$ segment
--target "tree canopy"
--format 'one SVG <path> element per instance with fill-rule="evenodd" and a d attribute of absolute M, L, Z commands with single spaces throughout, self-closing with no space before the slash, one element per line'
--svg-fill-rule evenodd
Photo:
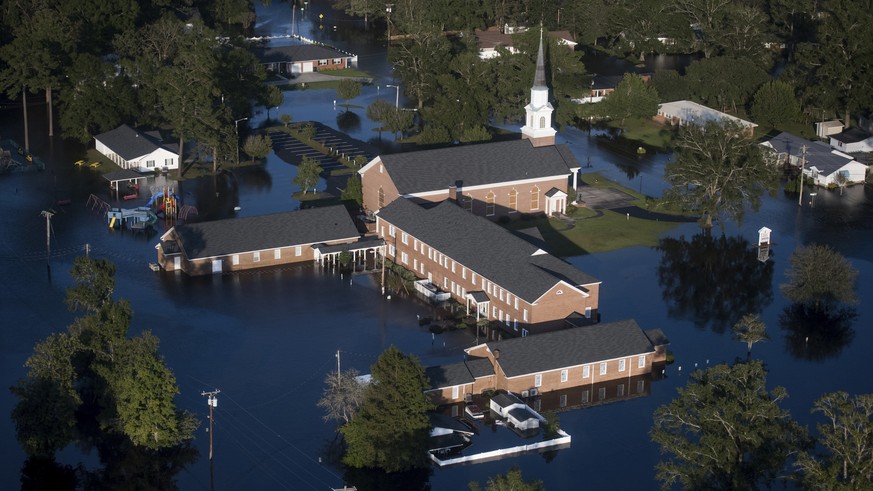
<path fill-rule="evenodd" d="M 307 194 L 310 188 L 311 188 L 315 193 L 322 169 L 317 160 L 308 156 L 303 156 L 301 163 L 297 167 L 297 174 L 292 180 L 293 183 L 299 187 L 303 194 Z"/>
<path fill-rule="evenodd" d="M 780 173 L 778 167 L 767 160 L 757 142 L 736 123 L 724 120 L 720 122 L 709 121 L 704 125 L 690 124 L 683 126 L 676 143 L 676 155 L 665 167 L 665 179 L 672 185 L 665 194 L 666 199 L 676 202 L 686 209 L 697 211 L 701 214 L 701 227 L 711 229 L 715 218 L 727 218 L 742 222 L 746 205 L 757 211 L 761 204 L 761 197 L 765 191 L 775 193 Z"/>
<path fill-rule="evenodd" d="M 616 86 L 614 91 L 606 96 L 603 101 L 596 106 L 599 113 L 603 116 L 619 120 L 622 126 L 627 119 L 648 119 L 657 114 L 659 102 L 659 96 L 655 88 L 644 80 L 638 75 L 629 73 L 624 75 L 622 81 Z"/>
<path fill-rule="evenodd" d="M 74 283 L 68 290 L 68 304 L 72 310 L 83 309 L 87 314 L 76 319 L 65 332 L 56 333 L 35 345 L 33 353 L 25 363 L 29 373 L 11 389 L 18 400 L 13 413 L 18 440 L 28 455 L 47 459 L 73 441 L 95 443 L 101 447 L 101 442 L 121 440 L 131 445 L 154 450 L 179 447 L 191 439 L 198 423 L 192 416 L 176 410 L 174 398 L 179 392 L 175 378 L 158 353 L 158 339 L 147 331 L 136 337 L 127 337 L 133 313 L 128 303 L 111 299 L 114 283 L 114 265 L 104 260 L 77 257 L 72 272 Z"/>
<path fill-rule="evenodd" d="M 686 489 L 734 490 L 739 489 L 758 489 L 760 485 L 769 486 L 785 470 L 788 457 L 805 445 L 805 433 L 778 404 L 787 396 L 787 391 L 779 386 L 768 392 L 766 388 L 766 374 L 760 360 L 731 366 L 724 364 L 693 373 L 687 387 L 679 389 L 679 395 L 667 405 L 660 406 L 655 412 L 651 437 L 659 445 L 663 458 L 657 465 L 657 478 L 662 484 L 662 489 L 669 489 L 677 484 Z"/>
<path fill-rule="evenodd" d="M 855 288 L 858 272 L 847 259 L 834 249 L 826 245 L 813 244 L 811 245 L 798 247 L 789 258 L 790 265 L 786 272 L 787 283 L 780 285 L 783 294 L 791 301 L 819 311 L 827 310 L 838 303 L 853 304 L 857 302 Z"/>
<path fill-rule="evenodd" d="M 342 461 L 352 467 L 378 468 L 388 472 L 397 472 L 427 466 L 426 450 L 430 426 L 427 412 L 433 408 L 424 393 L 429 383 L 422 367 L 414 356 L 404 354 L 392 346 L 382 353 L 371 369 L 372 381 L 364 390 L 363 403 L 352 419 L 340 429 L 349 447 Z"/>
<path fill-rule="evenodd" d="M 748 355 L 751 356 L 752 345 L 770 338 L 766 333 L 766 325 L 757 314 L 745 314 L 733 327 L 734 339 L 743 342 L 747 344 Z"/>

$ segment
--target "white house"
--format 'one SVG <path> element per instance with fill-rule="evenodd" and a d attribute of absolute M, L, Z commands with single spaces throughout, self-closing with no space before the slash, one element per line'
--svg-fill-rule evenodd
<path fill-rule="evenodd" d="M 511 34 L 525 32 L 527 28 L 507 29 L 505 34 L 495 28 L 491 28 L 487 30 L 482 30 L 476 29 L 474 32 L 479 48 L 479 55 L 480 59 L 490 59 L 499 56 L 498 47 L 502 47 L 506 49 L 512 54 L 517 53 Z M 574 41 L 573 36 L 567 31 L 551 31 L 546 33 L 548 36 L 556 38 L 558 43 L 569 47 L 572 51 L 578 43 Z"/>
<path fill-rule="evenodd" d="M 837 150 L 847 153 L 860 153 L 873 152 L 873 135 L 860 128 L 854 127 L 830 136 L 830 146 Z"/>
<path fill-rule="evenodd" d="M 750 133 L 759 125 L 691 101 L 683 100 L 660 104 L 655 120 L 662 123 L 668 123 L 681 126 L 691 124 L 702 125 L 710 121 L 714 121 L 719 122 L 723 120 L 733 121 L 738 124 Z"/>
<path fill-rule="evenodd" d="M 772 149 L 780 163 L 787 163 L 796 167 L 802 167 L 805 176 L 813 181 L 817 185 L 822 186 L 837 185 L 838 175 L 843 175 L 848 183 L 856 183 L 865 181 L 867 169 L 866 165 L 857 161 L 851 156 L 833 149 L 825 143 L 806 140 L 789 133 L 783 132 L 767 142 L 761 143 L 764 147 Z"/>
<path fill-rule="evenodd" d="M 95 149 L 124 169 L 130 169 L 145 172 L 149 171 L 175 169 L 179 167 L 178 144 L 165 144 L 156 132 L 140 132 L 125 124 L 105 133 L 95 136 Z"/>
<path fill-rule="evenodd" d="M 829 121 L 815 122 L 816 133 L 818 137 L 823 139 L 827 138 L 832 135 L 839 133 L 844 129 L 844 125 L 840 121 L 836 120 L 831 120 Z"/>

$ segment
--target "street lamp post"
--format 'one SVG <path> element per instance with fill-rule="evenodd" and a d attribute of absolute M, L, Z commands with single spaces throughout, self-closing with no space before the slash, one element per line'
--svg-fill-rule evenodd
<path fill-rule="evenodd" d="M 247 116 L 246 118 L 242 118 L 235 120 L 236 143 L 236 164 L 239 165 L 239 142 L 238 123 L 241 121 L 245 121 L 249 119 Z"/>
<path fill-rule="evenodd" d="M 399 108 L 399 90 L 400 86 L 398 85 L 386 84 L 386 87 L 393 88 L 397 89 L 396 90 L 395 101 L 395 109 Z"/>

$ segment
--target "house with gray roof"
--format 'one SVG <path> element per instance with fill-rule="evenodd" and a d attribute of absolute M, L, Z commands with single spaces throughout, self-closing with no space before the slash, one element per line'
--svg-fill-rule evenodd
<path fill-rule="evenodd" d="M 144 172 L 174 169 L 179 167 L 180 157 L 178 153 L 178 144 L 172 143 L 165 143 L 158 132 L 144 132 L 136 130 L 124 124 L 116 128 L 94 137 L 96 150 L 117 164 L 123 169 L 129 169 Z"/>
<path fill-rule="evenodd" d="M 566 318 L 577 312 L 591 323 L 597 320 L 600 281 L 489 220 L 469 213 L 450 200 L 430 207 L 420 206 L 409 200 L 401 199 L 393 202 L 376 213 L 376 233 L 385 241 L 387 258 L 415 273 L 419 278 L 426 279 L 437 288 L 450 293 L 455 300 L 467 307 L 469 313 L 477 318 L 498 321 L 504 329 L 516 335 L 524 335 L 568 326 Z"/>
<path fill-rule="evenodd" d="M 865 182 L 868 166 L 856 160 L 853 156 L 833 148 L 824 142 L 807 140 L 784 131 L 770 140 L 762 143 L 764 147 L 771 150 L 776 156 L 778 162 L 801 168 L 806 178 L 816 185 L 824 187 L 838 185 L 840 180 L 845 179 L 845 183 L 852 183 Z"/>
<path fill-rule="evenodd" d="M 569 190 L 575 190 L 580 165 L 566 144 L 555 144 L 555 131 L 551 125 L 553 108 L 549 101 L 549 90 L 546 84 L 541 40 L 529 103 L 525 107 L 525 124 L 521 129 L 520 139 L 467 145 L 455 145 L 443 148 L 377 156 L 358 171 L 361 177 L 364 209 L 370 212 L 375 212 L 399 198 L 409 199 L 419 203 L 434 203 L 452 199 L 473 214 L 496 219 L 502 217 L 516 218 L 526 214 L 553 214 L 566 212 Z"/>
<path fill-rule="evenodd" d="M 857 127 L 853 127 L 829 136 L 830 146 L 837 150 L 850 154 L 855 153 L 866 153 L 873 152 L 873 135 L 864 129 Z"/>
<path fill-rule="evenodd" d="M 274 73 L 294 75 L 319 71 L 334 70 L 357 67 L 357 56 L 330 46 L 317 44 L 298 44 L 293 46 L 259 47 L 251 48 L 252 52 L 268 70 Z"/>
<path fill-rule="evenodd" d="M 634 319 L 554 331 L 527 337 L 490 341 L 465 350 L 467 359 L 463 362 L 426 368 L 431 384 L 429 392 L 432 400 L 438 403 L 460 402 L 466 394 L 478 394 L 492 390 L 502 390 L 527 397 L 584 386 L 649 374 L 658 369 L 666 360 L 666 347 L 669 341 L 660 329 L 642 330 Z M 481 366 L 478 378 L 470 370 L 461 377 L 463 368 L 470 360 Z M 442 378 L 431 376 L 444 370 L 459 376 Z M 481 370 L 485 365 L 483 359 L 491 365 L 487 370 Z"/>
<path fill-rule="evenodd" d="M 338 205 L 289 212 L 176 225 L 162 235 L 157 246 L 159 266 L 168 271 L 182 271 L 190 275 L 212 274 L 319 260 L 320 251 L 329 248 L 334 252 L 339 246 L 350 250 L 356 247 L 360 234 L 344 206 Z M 382 247 L 381 243 L 372 243 L 371 248 Z"/>

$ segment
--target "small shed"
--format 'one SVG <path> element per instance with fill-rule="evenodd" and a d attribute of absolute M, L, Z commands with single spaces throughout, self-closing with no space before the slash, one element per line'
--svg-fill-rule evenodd
<path fill-rule="evenodd" d="M 836 120 L 832 120 L 828 121 L 824 121 L 815 123 L 816 134 L 819 138 L 826 139 L 830 136 L 839 133 L 843 131 L 844 125 L 840 121 Z"/>

